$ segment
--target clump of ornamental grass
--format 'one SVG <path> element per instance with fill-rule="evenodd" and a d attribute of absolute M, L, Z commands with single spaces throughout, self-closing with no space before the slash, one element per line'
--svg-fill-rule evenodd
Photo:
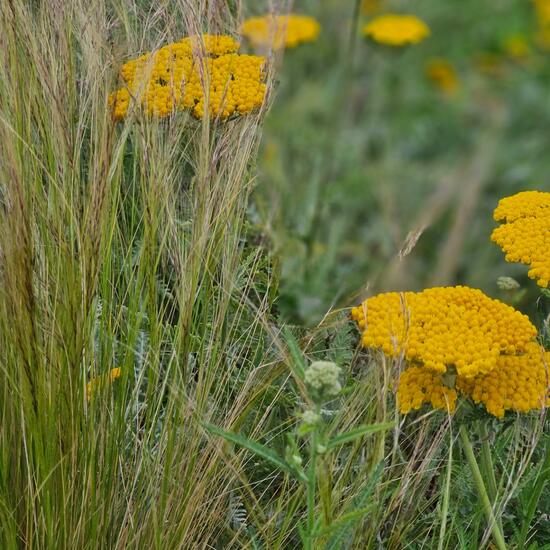
<path fill-rule="evenodd" d="M 228 519 L 229 487 L 238 483 L 241 464 L 226 469 L 200 421 L 236 423 L 271 375 L 270 365 L 258 368 L 269 352 L 264 320 L 269 317 L 274 286 L 270 265 L 262 248 L 249 246 L 245 213 L 254 178 L 250 168 L 256 151 L 263 110 L 229 121 L 204 117 L 197 121 L 176 111 L 160 121 L 132 112 L 117 124 L 108 105 L 109 93 L 116 88 L 118 71 L 138 51 L 152 51 L 183 36 L 226 35 L 235 30 L 237 4 L 213 6 L 205 2 L 169 2 L 152 9 L 113 0 L 36 3 L 12 0 L 0 9 L 0 226 L 0 395 L 2 400 L 0 442 L 0 547 L 58 548 L 111 547 L 195 547 L 241 547 L 240 533 Z M 272 404 L 269 398 L 250 414 L 260 427 Z M 269 67 L 264 78 L 269 88 Z"/>

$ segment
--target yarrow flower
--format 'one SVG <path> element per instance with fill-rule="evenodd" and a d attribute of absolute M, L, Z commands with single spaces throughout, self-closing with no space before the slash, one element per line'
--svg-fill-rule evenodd
<path fill-rule="evenodd" d="M 121 368 L 113 368 L 109 373 L 95 377 L 88 382 L 86 388 L 86 394 L 88 401 L 91 399 L 96 391 L 117 379 L 121 376 Z"/>
<path fill-rule="evenodd" d="M 125 117 L 132 102 L 139 106 L 150 116 L 165 117 L 178 110 L 189 110 L 197 119 L 206 115 L 226 119 L 231 116 L 248 114 L 262 105 L 266 92 L 263 71 L 265 57 L 237 54 L 240 43 L 228 35 L 207 35 L 185 37 L 180 41 L 168 45 L 155 52 L 146 54 L 123 65 L 121 73 L 125 86 L 110 95 L 109 102 L 115 119 L 120 120 Z"/>
<path fill-rule="evenodd" d="M 489 413 L 499 417 L 507 410 L 522 412 L 544 406 L 547 399 L 547 387 L 546 367 L 550 354 L 543 355 L 536 341 L 536 330 L 527 317 L 509 306 L 486 296 L 479 290 L 466 287 L 430 288 L 421 292 L 387 293 L 370 298 L 352 311 L 352 317 L 363 331 L 362 342 L 363 347 L 382 350 L 388 356 L 405 358 L 407 366 L 400 376 L 397 394 L 399 409 L 404 415 L 429 403 L 434 408 L 453 412 L 459 395 L 469 397 L 476 403 L 483 404 Z"/>
<path fill-rule="evenodd" d="M 364 347 L 380 349 L 387 355 L 395 357 L 403 354 L 408 361 L 420 363 L 426 368 L 443 374 L 451 364 L 461 376 L 470 377 L 489 372 L 495 367 L 497 359 L 501 353 L 525 352 L 526 345 L 536 337 L 536 329 L 525 315 L 503 303 L 488 297 L 479 290 L 460 286 L 427 289 L 421 292 L 385 293 L 368 299 L 360 306 L 352 310 L 352 317 L 363 331 L 362 343 Z"/>
<path fill-rule="evenodd" d="M 420 19 L 412 15 L 386 14 L 375 18 L 363 27 L 363 34 L 378 43 L 393 46 L 401 46 L 419 43 L 430 35 L 430 30 L 426 23 Z"/>
<path fill-rule="evenodd" d="M 550 45 L 550 0 L 534 0 L 534 4 L 538 25 L 538 43 L 544 48 L 548 48 Z"/>
<path fill-rule="evenodd" d="M 275 16 L 275 15 L 268 14 L 260 17 L 253 17 L 244 21 L 241 29 L 242 35 L 246 37 L 256 48 L 271 48 L 275 49 L 288 48 L 293 48 L 301 44 L 315 41 L 320 33 L 320 25 L 314 18 L 307 16 L 292 14 Z"/>
<path fill-rule="evenodd" d="M 550 192 L 525 191 L 501 200 L 494 212 L 494 219 L 503 223 L 493 231 L 491 238 L 506 254 L 505 259 L 509 262 L 519 262 L 530 266 L 529 277 L 537 280 L 538 285 L 544 288 L 548 287 L 550 280 Z"/>
<path fill-rule="evenodd" d="M 427 63 L 425 69 L 425 73 L 428 79 L 440 90 L 446 94 L 451 95 L 455 93 L 459 88 L 460 85 L 457 73 L 453 65 L 445 59 L 441 58 L 432 58 Z"/>

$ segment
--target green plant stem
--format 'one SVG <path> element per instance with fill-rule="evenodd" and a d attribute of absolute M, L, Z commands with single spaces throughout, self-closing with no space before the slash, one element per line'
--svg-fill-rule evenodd
<path fill-rule="evenodd" d="M 460 435 L 463 447 L 476 487 L 479 496 L 482 502 L 485 514 L 488 521 L 496 544 L 499 550 L 506 550 L 506 546 L 503 534 L 495 518 L 490 500 L 478 465 L 473 450 L 465 425 L 460 425 Z"/>
<path fill-rule="evenodd" d="M 490 501 L 494 504 L 497 500 L 498 492 L 495 474 L 494 463 L 493 463 L 491 450 L 489 442 L 489 433 L 487 427 L 487 421 L 483 420 L 480 423 L 480 427 L 479 431 L 481 439 L 481 468 L 483 476 L 483 479 L 487 480 L 487 488 Z M 500 517 L 497 517 L 497 522 L 502 533 L 503 530 L 502 523 Z"/>
<path fill-rule="evenodd" d="M 441 522 L 438 545 L 438 550 L 443 550 L 445 537 L 450 495 L 450 488 L 452 468 L 453 438 L 453 434 L 451 430 L 449 430 L 450 441 L 449 448 L 449 453 L 443 498 L 441 514 Z"/>
<path fill-rule="evenodd" d="M 316 471 L 318 432 L 318 428 L 317 428 L 311 432 L 310 447 L 310 459 L 307 486 L 307 537 L 305 547 L 306 550 L 313 550 L 313 545 L 315 526 L 315 511 L 316 489 Z M 315 413 L 319 413 L 317 406 Z"/>
<path fill-rule="evenodd" d="M 350 31 L 347 60 L 350 66 L 350 71 L 353 66 L 353 62 L 357 41 L 358 25 L 359 27 L 360 10 L 361 0 L 355 0 Z"/>

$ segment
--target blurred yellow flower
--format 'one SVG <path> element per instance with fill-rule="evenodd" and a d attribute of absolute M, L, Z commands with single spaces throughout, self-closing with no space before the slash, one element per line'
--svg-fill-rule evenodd
<path fill-rule="evenodd" d="M 533 0 L 537 17 L 538 23 L 543 26 L 550 25 L 550 0 Z"/>
<path fill-rule="evenodd" d="M 425 73 L 429 80 L 440 90 L 446 94 L 451 95 L 455 93 L 459 89 L 460 85 L 457 73 L 454 67 L 450 62 L 443 58 L 431 58 L 426 64 L 425 69 Z"/>
<path fill-rule="evenodd" d="M 491 239 L 500 246 L 506 254 L 506 262 L 519 262 L 530 266 L 528 277 L 537 280 L 538 285 L 542 287 L 548 287 L 550 282 L 550 192 L 526 191 L 500 200 L 498 205 L 494 212 L 494 219 L 503 223 L 492 232 Z"/>
<path fill-rule="evenodd" d="M 87 383 L 86 390 L 87 399 L 90 400 L 93 396 L 93 394 L 103 387 L 117 379 L 121 376 L 121 368 L 113 368 L 109 373 L 96 377 L 92 379 Z"/>
<path fill-rule="evenodd" d="M 525 36 L 521 34 L 514 34 L 506 37 L 503 43 L 504 50 L 509 57 L 515 60 L 519 61 L 524 59 L 528 57 L 531 53 L 531 49 L 527 40 Z"/>
<path fill-rule="evenodd" d="M 364 35 L 378 43 L 393 46 L 401 46 L 419 43 L 430 35 L 430 30 L 426 23 L 415 16 L 410 15 L 386 14 L 377 17 L 364 26 L 363 31 Z"/>
<path fill-rule="evenodd" d="M 361 9 L 362 13 L 367 15 L 379 12 L 382 7 L 382 0 L 362 0 Z"/>
<path fill-rule="evenodd" d="M 474 64 L 478 71 L 486 75 L 493 76 L 497 76 L 502 75 L 503 69 L 503 58 L 495 53 L 489 52 L 483 52 L 476 55 L 474 59 Z"/>
<path fill-rule="evenodd" d="M 320 25 L 314 18 L 307 16 L 292 14 L 276 16 L 269 14 L 259 17 L 253 17 L 244 21 L 241 30 L 242 34 L 257 48 L 271 48 L 275 49 L 288 48 L 293 48 L 303 43 L 312 42 L 316 40 L 320 32 Z"/>
<path fill-rule="evenodd" d="M 202 118 L 206 111 L 210 116 L 225 119 L 233 115 L 244 115 L 262 106 L 266 91 L 266 85 L 263 81 L 263 66 L 265 61 L 263 57 L 237 54 L 240 43 L 228 35 L 202 35 L 185 38 L 178 42 L 170 44 L 152 53 L 144 55 L 123 65 L 120 74 L 126 85 L 110 95 L 109 102 L 115 119 L 119 120 L 125 117 L 132 100 L 147 114 L 158 117 L 165 117 L 177 110 L 189 110 L 196 118 Z"/>

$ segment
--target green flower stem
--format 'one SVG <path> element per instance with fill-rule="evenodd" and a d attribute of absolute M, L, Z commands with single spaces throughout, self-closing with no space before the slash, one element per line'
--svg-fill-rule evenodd
<path fill-rule="evenodd" d="M 445 537 L 450 495 L 451 478 L 453 458 L 453 434 L 451 430 L 449 430 L 449 437 L 450 441 L 449 446 L 449 453 L 443 498 L 441 514 L 441 522 L 438 546 L 438 550 L 444 550 L 444 545 Z"/>
<path fill-rule="evenodd" d="M 310 459 L 307 484 L 307 537 L 305 546 L 305 550 L 313 550 L 313 545 L 315 526 L 315 514 L 316 486 L 317 482 L 316 477 L 317 447 L 318 437 L 318 426 L 311 432 L 310 445 Z M 319 407 L 315 407 L 315 412 L 319 415 Z"/>
<path fill-rule="evenodd" d="M 492 503 L 496 503 L 498 491 L 495 474 L 494 463 L 493 463 L 491 450 L 489 442 L 489 433 L 487 427 L 487 421 L 483 420 L 480 423 L 480 427 L 479 431 L 481 439 L 481 470 L 483 475 L 483 479 L 487 480 L 487 487 L 489 499 Z M 502 523 L 500 517 L 497 517 L 497 522 L 502 533 L 503 530 Z"/>
<path fill-rule="evenodd" d="M 471 471 L 473 476 L 478 494 L 482 502 L 486 517 L 488 521 L 496 544 L 499 550 L 506 550 L 506 544 L 501 530 L 495 518 L 490 500 L 478 465 L 473 450 L 465 425 L 460 425 L 460 435 L 464 451 Z"/>

